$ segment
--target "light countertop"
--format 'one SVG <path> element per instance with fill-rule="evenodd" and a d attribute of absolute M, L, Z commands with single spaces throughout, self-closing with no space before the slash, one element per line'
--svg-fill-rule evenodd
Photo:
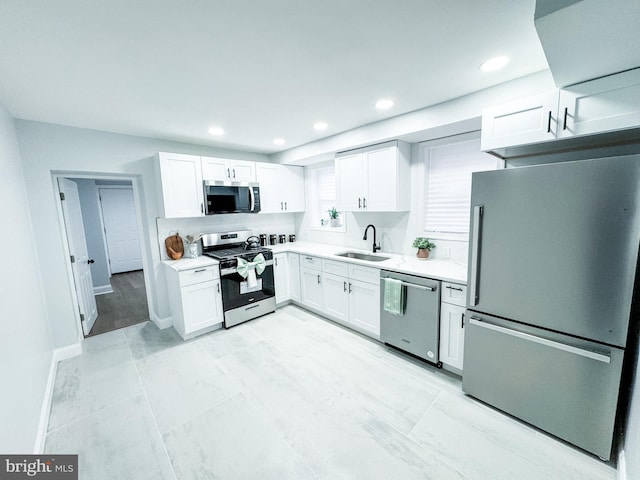
<path fill-rule="evenodd" d="M 459 284 L 466 284 L 467 278 L 467 266 L 447 260 L 430 259 L 422 261 L 417 259 L 416 255 L 404 255 L 381 252 L 374 254 L 370 251 L 340 246 L 302 241 L 269 246 L 274 253 L 292 252 L 363 265 L 376 268 L 427 277 Z M 336 256 L 336 254 L 346 251 L 364 253 L 370 255 L 389 257 L 387 261 L 373 262 Z"/>
<path fill-rule="evenodd" d="M 179 260 L 163 260 L 162 263 L 168 267 L 176 271 L 180 271 L 210 266 L 219 264 L 220 263 L 216 260 L 207 256 L 200 256 L 194 259 L 184 257 Z"/>

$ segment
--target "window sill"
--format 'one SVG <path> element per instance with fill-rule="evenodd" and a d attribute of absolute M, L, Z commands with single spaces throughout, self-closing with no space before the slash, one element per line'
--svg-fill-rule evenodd
<path fill-rule="evenodd" d="M 321 226 L 315 225 L 310 227 L 309 230 L 316 231 L 321 231 L 333 233 L 346 233 L 346 226 L 344 222 L 341 226 L 337 227 L 325 226 Z"/>
<path fill-rule="evenodd" d="M 423 232 L 422 235 L 423 236 L 433 240 L 444 240 L 465 242 L 469 242 L 469 233 L 456 233 L 434 232 Z"/>

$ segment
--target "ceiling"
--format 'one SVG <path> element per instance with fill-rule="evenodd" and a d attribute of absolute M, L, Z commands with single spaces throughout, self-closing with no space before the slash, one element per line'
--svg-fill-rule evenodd
<path fill-rule="evenodd" d="M 325 0 L 316 2 L 296 0 L 192 0 L 185 2 L 162 0 L 68 0 L 64 1 L 2 0 L 0 7 L 0 101 L 15 118 L 271 154 L 353 128 L 435 104 L 548 68 L 534 25 L 535 0 L 462 0 L 446 2 L 439 0 Z M 499 72 L 483 73 L 478 67 L 484 61 L 498 55 L 510 56 L 511 62 Z M 394 99 L 394 107 L 385 111 L 375 110 L 374 103 L 382 97 Z M 207 132 L 212 125 L 225 129 L 224 136 L 214 137 Z M 321 133 L 312 128 L 316 121 L 326 121 L 329 127 Z M 286 139 L 282 146 L 272 144 L 275 137 Z"/>

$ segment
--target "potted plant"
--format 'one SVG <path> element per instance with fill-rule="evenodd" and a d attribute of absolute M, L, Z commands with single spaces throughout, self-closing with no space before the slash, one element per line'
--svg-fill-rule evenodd
<path fill-rule="evenodd" d="M 417 254 L 418 259 L 422 260 L 426 260 L 429 256 L 429 252 L 437 246 L 432 242 L 431 242 L 429 238 L 423 237 L 417 237 L 414 241 L 412 246 L 418 249 Z"/>
<path fill-rule="evenodd" d="M 340 212 L 334 207 L 332 207 L 329 211 L 328 209 L 330 220 L 330 226 L 333 227 L 338 227 L 341 225 L 340 218 Z"/>

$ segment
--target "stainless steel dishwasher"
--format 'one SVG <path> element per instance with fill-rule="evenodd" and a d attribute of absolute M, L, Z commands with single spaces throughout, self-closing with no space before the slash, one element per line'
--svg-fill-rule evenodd
<path fill-rule="evenodd" d="M 407 274 L 381 270 L 380 321 L 380 339 L 386 344 L 397 348 L 432 363 L 441 369 L 442 365 L 439 359 L 439 343 L 440 281 Z M 402 300 L 401 314 L 395 315 L 385 310 L 384 306 L 385 278 L 390 278 L 401 281 L 401 287 L 403 291 Z"/>

